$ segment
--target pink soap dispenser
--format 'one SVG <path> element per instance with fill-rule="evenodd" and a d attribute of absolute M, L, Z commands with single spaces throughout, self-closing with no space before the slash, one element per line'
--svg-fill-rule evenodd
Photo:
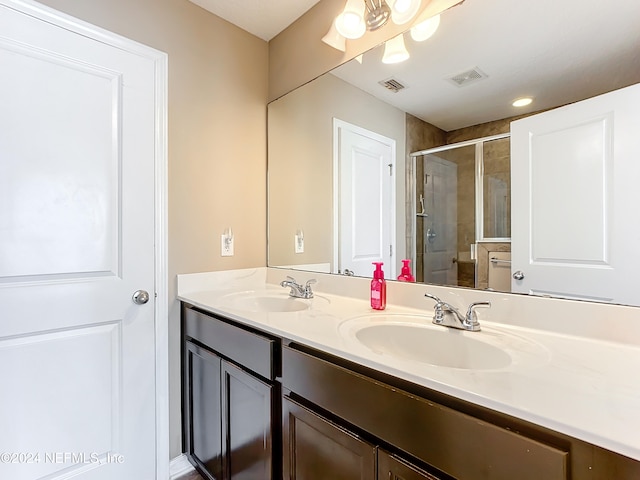
<path fill-rule="evenodd" d="M 396 278 L 400 281 L 409 282 L 415 282 L 415 277 L 412 275 L 410 267 L 410 261 L 409 259 L 406 259 L 402 260 L 403 265 L 401 270 L 401 274 Z"/>
<path fill-rule="evenodd" d="M 376 268 L 373 274 L 373 279 L 371 282 L 370 299 L 372 308 L 376 310 L 384 310 L 386 306 L 386 283 L 384 277 L 384 273 L 382 269 L 383 262 L 373 262 Z"/>

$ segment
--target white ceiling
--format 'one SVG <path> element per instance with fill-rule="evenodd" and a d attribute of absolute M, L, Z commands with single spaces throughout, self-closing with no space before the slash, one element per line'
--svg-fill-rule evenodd
<path fill-rule="evenodd" d="M 433 38 L 418 44 L 405 35 L 405 41 L 412 58 L 408 61 L 397 65 L 381 64 L 382 47 L 365 53 L 363 65 L 352 61 L 336 69 L 332 73 L 375 96 L 447 131 L 462 127 L 554 107 L 573 102 L 640 81 L 640 0 L 585 1 L 581 0 L 465 0 L 462 4 L 444 13 L 439 29 Z M 189 0 L 268 42 L 320 0 Z M 489 75 L 487 79 L 462 87 L 453 86 L 446 78 L 475 67 Z M 408 88 L 393 94 L 377 83 L 394 77 Z M 510 105 L 514 99 L 525 95 L 534 97 L 534 104 L 523 109 L 516 109 Z"/>
<path fill-rule="evenodd" d="M 292 23 L 320 0 L 189 0 L 192 2 L 252 34 L 266 41 L 270 40 Z"/>
<path fill-rule="evenodd" d="M 382 48 L 373 49 L 364 55 L 363 64 L 351 61 L 331 72 L 369 93 L 446 131 L 574 102 L 635 83 L 640 82 L 640 0 L 609 0 L 605 2 L 576 0 L 467 0 L 442 15 L 440 27 L 433 37 L 419 44 L 405 34 L 405 43 L 412 57 L 409 61 L 394 65 L 381 64 Z M 446 78 L 478 66 L 489 78 L 461 87 L 453 85 Z M 407 88 L 397 93 L 392 93 L 377 83 L 392 77 L 403 83 Z M 510 102 L 521 96 L 534 96 L 534 104 L 524 109 L 513 108 Z"/>

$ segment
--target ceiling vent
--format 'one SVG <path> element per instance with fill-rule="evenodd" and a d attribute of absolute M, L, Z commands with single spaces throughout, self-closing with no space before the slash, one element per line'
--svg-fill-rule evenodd
<path fill-rule="evenodd" d="M 405 88 L 406 88 L 401 82 L 396 79 L 392 78 L 385 80 L 378 82 L 378 83 L 386 88 L 391 91 L 395 93 Z"/>
<path fill-rule="evenodd" d="M 474 67 L 475 68 L 469 70 L 452 76 L 447 78 L 448 81 L 459 87 L 466 86 L 484 79 L 489 77 L 478 68 Z"/>

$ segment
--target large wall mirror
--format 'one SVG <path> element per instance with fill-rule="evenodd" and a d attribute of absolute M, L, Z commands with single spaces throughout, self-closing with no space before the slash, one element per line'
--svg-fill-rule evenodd
<path fill-rule="evenodd" d="M 511 220 L 521 213 L 511 209 L 510 158 L 510 125 L 514 120 L 640 83 L 640 1 L 618 0 L 603 3 L 578 0 L 468 0 L 442 14 L 437 32 L 424 42 L 416 42 L 408 32 L 403 36 L 410 58 L 403 63 L 383 64 L 384 45 L 378 47 L 268 104 L 268 265 L 340 274 L 372 275 L 371 259 L 365 255 L 359 265 L 357 249 L 383 251 L 386 278 L 394 278 L 400 273 L 401 259 L 410 258 L 417 280 L 423 282 L 510 291 Z M 513 100 L 530 96 L 534 101 L 526 107 L 513 107 Z"/>

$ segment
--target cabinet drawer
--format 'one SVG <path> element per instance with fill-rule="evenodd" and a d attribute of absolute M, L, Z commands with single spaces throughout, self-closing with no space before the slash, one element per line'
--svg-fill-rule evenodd
<path fill-rule="evenodd" d="M 341 418 L 448 474 L 461 479 L 522 480 L 565 480 L 567 476 L 568 452 L 548 445 L 468 415 L 408 393 L 306 353 L 283 346 L 282 357 L 282 381 L 283 387 Z"/>
<path fill-rule="evenodd" d="M 279 345 L 277 340 L 253 332 L 230 323 L 220 318 L 200 312 L 188 306 L 183 306 L 183 335 L 188 339 L 192 339 L 225 357 L 262 376 L 267 379 L 274 380 L 278 373 L 277 356 Z"/>

